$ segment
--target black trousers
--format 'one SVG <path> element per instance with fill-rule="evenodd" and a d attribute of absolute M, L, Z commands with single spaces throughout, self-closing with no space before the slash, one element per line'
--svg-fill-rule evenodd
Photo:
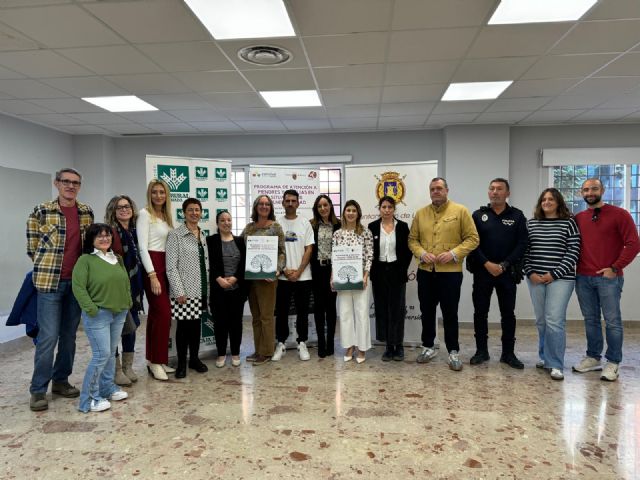
<path fill-rule="evenodd" d="M 385 342 L 389 346 L 403 345 L 404 333 L 404 325 L 406 313 L 406 283 L 400 283 L 394 280 L 398 277 L 394 272 L 397 267 L 397 262 L 386 263 L 381 262 L 377 264 L 377 270 L 376 279 L 372 281 L 372 285 L 376 323 L 376 337 L 378 341 Z"/>
<path fill-rule="evenodd" d="M 337 292 L 331 290 L 330 282 L 331 276 L 331 265 L 322 266 L 318 266 L 311 271 L 313 276 L 312 285 L 314 300 L 314 317 L 317 335 L 318 335 L 318 352 L 332 354 L 334 347 L 334 339 L 336 326 L 337 314 L 336 304 Z"/>
<path fill-rule="evenodd" d="M 308 316 L 311 291 L 311 281 L 298 281 L 295 282 L 279 280 L 276 293 L 276 341 L 285 343 L 289 335 L 289 328 L 288 321 L 291 299 L 293 297 L 297 316 L 296 323 L 297 342 L 306 342 L 308 339 Z"/>
<path fill-rule="evenodd" d="M 458 334 L 458 308 L 462 279 L 462 272 L 431 272 L 419 269 L 417 274 L 418 294 L 421 312 L 422 328 L 422 342 L 424 347 L 433 347 L 436 334 L 436 309 L 439 304 L 442 312 L 446 346 L 449 353 L 453 350 L 459 351 Z"/>
<path fill-rule="evenodd" d="M 213 292 L 212 305 L 211 309 L 215 331 L 215 338 L 218 356 L 226 356 L 227 341 L 229 341 L 231 355 L 236 356 L 240 354 L 240 348 L 242 337 L 242 321 L 244 306 L 247 296 L 244 288 L 238 288 L 234 290 L 224 290 L 220 288 L 216 288 Z"/>
<path fill-rule="evenodd" d="M 178 359 L 179 362 L 185 362 L 188 350 L 190 359 L 194 359 L 198 357 L 201 335 L 201 321 L 199 320 L 181 320 L 177 321 L 176 334 L 176 347 Z"/>
<path fill-rule="evenodd" d="M 491 297 L 494 289 L 497 295 L 501 318 L 502 336 L 501 340 L 503 353 L 513 353 L 515 340 L 516 320 L 514 312 L 517 286 L 512 277 L 506 272 L 496 278 L 485 271 L 474 273 L 472 296 L 474 308 L 474 327 L 477 350 L 487 350 L 488 330 L 488 315 L 490 308 Z"/>

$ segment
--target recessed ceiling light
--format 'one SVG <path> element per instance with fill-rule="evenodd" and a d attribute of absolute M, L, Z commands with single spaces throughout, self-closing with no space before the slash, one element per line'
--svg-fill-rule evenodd
<path fill-rule="evenodd" d="M 105 97 L 84 97 L 83 100 L 111 112 L 128 112 L 151 111 L 155 111 L 159 109 L 135 96 L 107 96 Z"/>
<path fill-rule="evenodd" d="M 269 91 L 259 92 L 270 107 L 275 108 L 298 107 L 307 107 L 322 106 L 318 93 L 314 90 L 296 90 L 292 91 Z"/>
<path fill-rule="evenodd" d="M 495 99 L 508 87 L 514 82 L 510 81 L 499 81 L 497 82 L 484 82 L 462 83 L 456 83 L 450 84 L 442 98 L 441 101 L 459 101 L 480 100 Z"/>
<path fill-rule="evenodd" d="M 573 21 L 577 20 L 585 14 L 598 0 L 502 0 L 489 21 L 488 24 L 507 24 L 540 23 L 552 22 Z"/>
<path fill-rule="evenodd" d="M 231 39 L 281 37 L 287 37 L 296 36 L 283 0 L 185 0 L 185 2 L 202 23 L 209 31 L 216 40 Z"/>

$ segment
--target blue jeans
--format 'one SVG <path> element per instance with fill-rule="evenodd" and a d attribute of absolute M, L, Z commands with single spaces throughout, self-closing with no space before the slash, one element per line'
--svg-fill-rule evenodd
<path fill-rule="evenodd" d="M 622 359 L 623 331 L 620 303 L 624 280 L 623 276 L 610 279 L 600 276 L 591 276 L 577 275 L 576 290 L 582 314 L 584 318 L 587 341 L 587 349 L 586 356 L 600 360 L 603 349 L 603 341 L 601 321 L 601 311 L 605 320 L 607 348 L 605 357 L 609 362 L 620 363 Z"/>
<path fill-rule="evenodd" d="M 80 395 L 79 410 L 83 412 L 89 412 L 91 405 L 91 401 L 109 397 L 120 388 L 114 384 L 115 368 L 115 354 L 126 316 L 127 310 L 115 314 L 108 310 L 101 308 L 95 317 L 90 317 L 86 312 L 82 312 L 83 325 L 92 350 L 92 357 L 88 365 L 84 378 Z"/>
<path fill-rule="evenodd" d="M 73 294 L 70 280 L 60 280 L 57 291 L 49 293 L 37 292 L 37 319 L 39 328 L 34 359 L 34 369 L 31 382 L 30 393 L 46 393 L 50 381 L 57 383 L 67 382 L 73 367 L 76 345 L 76 334 L 80 320 L 80 308 Z M 54 353 L 57 344 L 57 352 L 54 363 Z"/>
<path fill-rule="evenodd" d="M 539 356 L 546 368 L 553 368 L 562 370 L 564 366 L 564 357 L 566 346 L 566 310 L 574 288 L 575 280 L 556 280 L 549 284 L 534 284 L 527 278 L 531 298 L 536 318 L 536 325 L 539 335 Z"/>

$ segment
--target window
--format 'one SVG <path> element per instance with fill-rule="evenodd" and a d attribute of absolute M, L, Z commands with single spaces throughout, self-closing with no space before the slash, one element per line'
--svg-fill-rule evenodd
<path fill-rule="evenodd" d="M 231 211 L 233 222 L 233 232 L 236 236 L 240 234 L 248 222 L 249 214 L 249 198 L 247 180 L 247 176 L 244 169 L 233 169 L 231 173 Z"/>
<path fill-rule="evenodd" d="M 334 211 L 337 217 L 340 217 L 342 204 L 341 199 L 342 173 L 342 169 L 338 167 L 331 168 L 320 168 L 320 193 L 329 196 L 334 206 Z"/>
<path fill-rule="evenodd" d="M 627 209 L 631 214 L 637 227 L 640 226 L 639 212 L 640 208 L 639 192 L 640 184 L 640 164 L 599 165 L 570 165 L 556 166 L 551 168 L 553 179 L 553 186 L 562 193 L 569 209 L 575 214 L 585 209 L 585 203 L 581 194 L 581 186 L 586 179 L 595 177 L 601 180 L 605 188 L 603 200 L 607 203 Z"/>

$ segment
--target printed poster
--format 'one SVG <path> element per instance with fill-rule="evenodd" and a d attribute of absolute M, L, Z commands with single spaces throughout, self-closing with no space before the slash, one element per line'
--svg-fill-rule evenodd
<path fill-rule="evenodd" d="M 278 236 L 248 236 L 246 246 L 245 280 L 252 280 L 275 279 L 276 275 L 278 260 Z"/>
<path fill-rule="evenodd" d="M 364 286 L 363 277 L 363 256 L 361 244 L 354 246 L 334 246 L 332 250 L 332 272 L 333 286 L 336 291 L 347 290 L 363 290 Z"/>

